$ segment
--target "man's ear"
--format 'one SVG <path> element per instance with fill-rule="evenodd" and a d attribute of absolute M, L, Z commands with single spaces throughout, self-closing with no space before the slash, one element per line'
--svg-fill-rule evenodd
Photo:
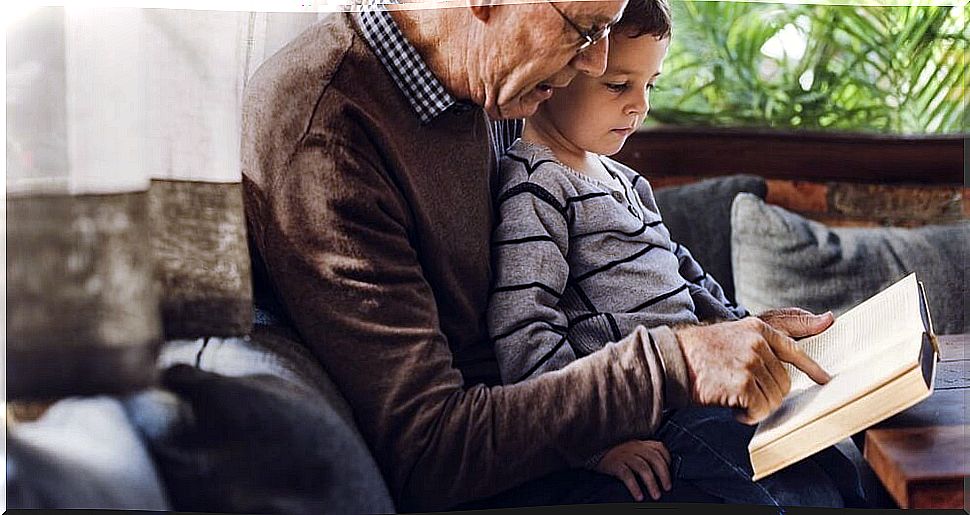
<path fill-rule="evenodd" d="M 487 22 L 491 14 L 491 9 L 493 8 L 492 1 L 494 0 L 468 0 L 469 8 L 474 16 L 481 21 Z"/>

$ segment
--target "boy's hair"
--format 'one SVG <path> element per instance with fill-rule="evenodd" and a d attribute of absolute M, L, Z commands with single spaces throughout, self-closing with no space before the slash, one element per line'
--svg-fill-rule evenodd
<path fill-rule="evenodd" d="M 623 15 L 614 28 L 613 32 L 633 38 L 646 34 L 651 35 L 659 40 L 670 37 L 672 24 L 670 8 L 667 0 L 629 0 Z"/>

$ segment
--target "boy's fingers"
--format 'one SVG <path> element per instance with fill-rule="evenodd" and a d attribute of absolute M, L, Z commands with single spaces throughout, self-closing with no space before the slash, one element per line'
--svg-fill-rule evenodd
<path fill-rule="evenodd" d="M 651 468 L 655 476 L 660 480 L 660 484 L 665 491 L 669 491 L 671 488 L 671 479 L 669 465 L 659 451 L 659 450 L 647 456 L 641 456 Z"/>
<path fill-rule="evenodd" d="M 663 443 L 659 441 L 653 441 L 652 448 L 656 450 L 663 458 L 667 465 L 671 464 L 672 458 L 669 451 Z"/>
<path fill-rule="evenodd" d="M 656 480 L 653 469 L 648 461 L 642 457 L 638 456 L 634 463 L 631 464 L 633 469 L 643 482 L 647 488 L 651 498 L 655 500 L 659 499 L 661 492 Z"/>
<path fill-rule="evenodd" d="M 641 489 L 640 489 L 633 472 L 626 466 L 621 465 L 619 470 L 617 472 L 616 477 L 622 481 L 636 501 L 642 501 L 643 497 Z"/>

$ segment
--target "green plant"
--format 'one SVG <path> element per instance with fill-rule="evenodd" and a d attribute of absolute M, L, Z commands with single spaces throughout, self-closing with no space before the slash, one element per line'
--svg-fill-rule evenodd
<path fill-rule="evenodd" d="M 652 98 L 651 118 L 662 123 L 687 125 L 754 126 L 777 128 L 902 133 L 967 133 L 968 49 L 967 7 L 919 5 L 891 6 L 806 5 L 674 0 L 674 36 L 659 91 Z"/>

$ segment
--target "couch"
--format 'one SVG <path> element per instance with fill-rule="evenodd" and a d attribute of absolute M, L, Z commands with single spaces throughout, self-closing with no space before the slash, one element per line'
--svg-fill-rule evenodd
<path fill-rule="evenodd" d="M 202 321 L 191 308 L 169 308 L 166 316 L 178 330 L 166 336 L 158 349 L 153 386 L 126 393 L 60 399 L 36 421 L 10 424 L 8 447 L 8 505 L 12 508 L 92 508 L 267 513 L 390 513 L 396 509 L 377 465 L 356 428 L 353 413 L 317 362 L 281 320 L 256 277 L 256 310 L 240 314 L 239 309 L 249 309 L 250 299 L 228 298 L 228 302 L 204 309 Z M 731 245 L 750 247 L 751 237 L 731 230 L 753 216 L 751 202 L 765 197 L 765 182 L 756 176 L 733 176 L 657 191 L 657 200 L 675 239 L 691 248 L 695 257 L 724 284 L 729 296 L 745 302 L 746 291 L 733 289 L 735 284 L 746 285 L 753 279 L 749 261 L 741 264 Z M 238 334 L 224 327 L 213 329 L 212 318 L 226 318 Z M 252 330 L 239 332 L 240 320 L 253 321 Z M 965 225 L 956 232 L 965 244 L 969 239 Z M 744 192 L 747 204 L 738 207 L 734 198 Z M 858 449 L 848 449 L 860 464 Z M 241 208 L 233 199 L 229 211 Z M 218 261 L 218 255 L 201 258 Z"/>

